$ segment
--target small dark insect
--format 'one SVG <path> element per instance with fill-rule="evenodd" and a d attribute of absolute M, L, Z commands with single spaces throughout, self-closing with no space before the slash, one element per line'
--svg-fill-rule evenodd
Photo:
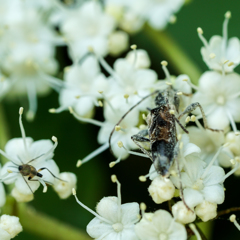
<path fill-rule="evenodd" d="M 176 89 L 175 91 L 171 85 L 164 91 L 156 91 L 150 94 L 143 98 L 126 112 L 116 125 L 116 126 L 120 124 L 127 114 L 144 100 L 152 95 L 157 94 L 155 101 L 156 107 L 152 109 L 148 108 L 149 112 L 146 120 L 148 127 L 148 129 L 140 131 L 138 134 L 132 136 L 131 138 L 134 142 L 141 150 L 145 154 L 151 159 L 153 163 L 158 174 L 162 176 L 167 176 L 169 172 L 169 169 L 178 155 L 179 151 L 179 146 L 177 137 L 176 126 L 176 122 L 182 128 L 184 132 L 189 133 L 182 125 L 179 120 L 183 115 L 188 114 L 195 110 L 198 106 L 199 107 L 203 117 L 204 127 L 213 131 L 220 131 L 222 130 L 212 129 L 208 127 L 207 120 L 203 110 L 199 103 L 193 103 L 188 106 L 178 117 L 175 116 L 175 112 L 179 113 L 179 107 L 180 99 L 178 95 Z M 148 151 L 141 146 L 140 142 L 150 142 L 150 151 Z M 111 132 L 109 139 L 109 147 L 111 152 L 111 138 L 115 128 Z M 181 93 L 184 95 L 189 96 L 189 94 Z"/>
<path fill-rule="evenodd" d="M 43 175 L 43 174 L 40 173 L 41 171 L 46 170 L 55 178 L 61 181 L 65 182 L 67 182 L 55 176 L 48 168 L 44 167 L 41 168 L 37 170 L 35 167 L 29 164 L 30 163 L 34 161 L 44 155 L 44 154 L 41 155 L 29 161 L 25 164 L 24 164 L 22 160 L 18 157 L 22 164 L 23 165 L 19 165 L 12 161 L 11 162 L 16 166 L 12 166 L 10 167 L 17 168 L 19 172 L 15 172 L 18 173 L 20 173 L 26 183 L 31 191 L 33 194 L 33 192 L 30 186 L 24 177 L 28 176 L 28 181 L 39 181 L 44 187 L 43 193 L 47 191 L 47 188 L 46 183 L 50 185 L 54 185 L 52 183 L 42 179 Z M 35 177 L 40 177 L 37 179 L 32 179 Z M 8 171 L 11 172 L 13 171 Z"/>

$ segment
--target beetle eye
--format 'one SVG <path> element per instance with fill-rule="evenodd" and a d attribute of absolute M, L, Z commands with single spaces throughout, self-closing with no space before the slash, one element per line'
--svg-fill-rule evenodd
<path fill-rule="evenodd" d="M 23 168 L 23 166 L 19 166 L 19 168 L 17 169 L 22 170 Z"/>

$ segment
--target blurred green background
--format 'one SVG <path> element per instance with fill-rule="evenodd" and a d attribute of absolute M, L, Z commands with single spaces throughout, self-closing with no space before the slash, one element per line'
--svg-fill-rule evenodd
<path fill-rule="evenodd" d="M 150 182 L 140 183 L 137 177 L 147 173 L 151 162 L 142 158 L 132 157 L 110 169 L 107 164 L 115 159 L 108 151 L 106 151 L 88 163 L 77 169 L 76 164 L 77 160 L 81 159 L 94 150 L 99 146 L 96 139 L 99 128 L 88 124 L 80 123 L 67 112 L 56 114 L 49 114 L 47 109 L 58 106 L 58 93 L 52 92 L 49 96 L 39 99 L 39 105 L 37 115 L 35 121 L 31 122 L 27 122 L 24 117 L 24 124 L 27 136 L 31 136 L 34 140 L 45 139 L 50 139 L 53 135 L 58 138 L 59 144 L 55 152 L 54 160 L 56 161 L 61 171 L 70 171 L 75 173 L 78 178 L 78 183 L 77 194 L 80 200 L 90 208 L 95 209 L 96 204 L 103 196 L 112 196 L 116 195 L 116 185 L 110 181 L 110 176 L 115 173 L 122 184 L 122 199 L 123 203 L 136 201 L 146 203 L 149 211 L 153 211 L 161 207 L 167 207 L 165 203 L 159 206 L 153 204 L 147 190 Z M 181 9 L 177 16 L 177 20 L 176 24 L 168 26 L 167 31 L 190 57 L 203 71 L 207 71 L 207 67 L 201 58 L 200 51 L 202 44 L 199 39 L 196 31 L 197 27 L 202 27 L 205 36 L 208 40 L 212 35 L 222 35 L 222 26 L 225 12 L 229 10 L 233 13 L 229 26 L 229 37 L 235 36 L 240 37 L 240 0 L 192 0 Z M 56 193 L 50 188 L 44 195 L 40 189 L 36 192 L 34 201 L 29 204 L 39 211 L 45 213 L 73 226 L 84 229 L 93 216 L 77 204 L 72 196 L 65 200 L 60 200 Z M 139 48 L 146 49 L 149 53 L 152 63 L 152 68 L 156 70 L 160 78 L 164 78 L 160 64 L 162 60 L 168 60 L 168 58 L 157 52 L 155 47 L 143 31 L 130 38 L 131 44 L 137 44 Z M 228 239 L 240 239 L 240 234 L 229 220 L 227 215 L 221 219 L 214 221 L 213 234 L 213 239 L 223 240 Z M 226 181 L 226 198 L 225 203 L 219 206 L 219 210 L 240 206 L 240 178 L 232 177 Z M 20 131 L 18 121 L 18 115 L 19 103 L 8 102 L 4 100 L 3 105 L 10 131 L 10 137 L 20 137 Z M 20 240 L 36 239 L 34 240 L 42 240 L 44 239 L 24 231 L 15 239 Z M 65 59 L 65 49 L 58 49 L 58 56 L 61 60 L 62 67 L 69 64 Z M 95 115 L 97 119 L 103 120 L 101 109 L 97 109 Z M 169 68 L 172 74 L 179 74 L 172 69 L 171 63 L 169 60 Z M 112 63 L 114 59 L 109 57 L 107 59 Z M 235 71 L 239 73 L 239 66 Z M 240 217 L 240 212 L 235 214 Z"/>

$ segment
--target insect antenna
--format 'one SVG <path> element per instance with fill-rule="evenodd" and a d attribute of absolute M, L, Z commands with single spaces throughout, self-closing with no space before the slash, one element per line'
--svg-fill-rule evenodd
<path fill-rule="evenodd" d="M 48 168 L 44 167 L 42 168 L 41 168 L 37 171 L 39 172 L 45 170 L 46 170 L 55 178 L 61 181 L 66 182 L 68 181 L 66 181 L 61 179 L 55 176 Z M 45 180 L 45 182 L 46 182 L 46 181 Z"/>
<path fill-rule="evenodd" d="M 121 118 L 115 125 L 110 134 L 109 139 L 109 149 L 112 154 L 113 154 L 113 152 L 111 146 L 111 139 L 113 134 L 115 130 L 115 127 L 119 125 L 128 114 L 138 105 L 143 101 L 149 97 L 159 92 L 159 90 L 157 90 L 152 93 L 144 97 L 138 102 L 129 109 Z"/>
<path fill-rule="evenodd" d="M 17 155 L 18 158 L 22 164 L 24 164 L 19 155 Z"/>
<path fill-rule="evenodd" d="M 36 160 L 44 155 L 45 155 L 45 153 L 40 155 L 39 156 L 28 161 L 26 164 L 28 164 Z"/>

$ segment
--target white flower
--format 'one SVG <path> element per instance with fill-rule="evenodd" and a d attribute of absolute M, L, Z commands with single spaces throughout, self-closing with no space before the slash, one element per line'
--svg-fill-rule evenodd
<path fill-rule="evenodd" d="M 184 168 L 186 172 L 181 172 L 181 180 L 183 189 L 183 193 L 184 199 L 187 205 L 191 208 L 201 203 L 205 200 L 212 203 L 219 204 L 223 203 L 225 197 L 224 194 L 223 182 L 224 180 L 225 174 L 224 170 L 220 167 L 216 166 L 212 166 L 211 162 L 206 168 L 206 163 L 201 160 L 196 156 L 192 156 L 190 160 L 188 157 L 187 163 Z M 175 185 L 175 186 L 179 188 L 179 179 L 175 177 L 171 177 L 171 179 Z"/>
<path fill-rule="evenodd" d="M 213 157 L 217 152 L 220 146 L 221 147 L 223 143 L 224 145 L 224 134 L 222 131 L 218 132 L 213 131 L 206 129 L 205 129 L 201 126 L 197 127 L 193 126 L 187 128 L 188 132 L 189 130 L 189 135 L 190 141 L 200 147 L 201 151 L 201 158 L 208 163 Z M 223 152 L 225 149 L 219 153 L 217 160 L 214 164 L 218 164 L 218 161 L 221 157 L 221 159 L 225 159 L 227 158 L 229 160 L 225 152 Z"/>
<path fill-rule="evenodd" d="M 69 197 L 72 193 L 72 189 L 75 188 L 76 190 L 76 186 L 77 178 L 75 174 L 70 172 L 61 172 L 58 177 L 60 178 L 61 180 L 55 179 L 55 183 L 53 186 L 54 189 L 58 194 L 61 199 L 65 199 Z"/>
<path fill-rule="evenodd" d="M 111 83 L 111 88 L 106 96 L 110 98 L 117 95 L 128 95 L 128 101 L 133 105 L 139 101 L 143 97 L 148 95 L 151 91 L 157 81 L 157 75 L 155 71 L 148 69 L 143 69 L 135 68 L 130 62 L 125 59 L 119 59 L 116 60 L 114 64 L 114 68 L 116 76 L 116 80 L 112 75 L 109 80 Z M 151 98 L 145 100 L 143 104 L 141 104 L 136 108 L 145 111 L 147 106 L 149 106 Z"/>
<path fill-rule="evenodd" d="M 57 67 L 57 63 L 54 58 L 56 45 L 59 41 L 53 29 L 44 22 L 42 13 L 36 8 L 32 7 L 24 1 L 14 1 L 14 4 L 9 2 L 11 4 L 6 4 L 0 18 L 1 22 L 1 27 L 4 31 L 1 38 L 0 55 L 1 69 L 8 77 L 11 81 L 11 86 L 6 97 L 11 98 L 17 98 L 20 96 L 27 96 L 29 101 L 29 112 L 27 118 L 32 119 L 37 111 L 37 95 L 46 95 L 51 89 L 51 87 L 58 89 L 62 83 L 50 76 L 56 73 Z M 2 27 L 4 26 L 9 26 L 6 28 Z"/>
<path fill-rule="evenodd" d="M 18 217 L 6 215 L 2 215 L 0 219 L 0 236 L 1 240 L 9 240 L 17 235 L 23 230 Z"/>
<path fill-rule="evenodd" d="M 176 221 L 181 223 L 183 224 L 187 224 L 195 221 L 196 217 L 196 215 L 193 210 L 188 209 L 184 203 L 182 202 L 184 201 L 180 201 L 178 202 L 172 206 L 172 212 L 174 217 Z"/>
<path fill-rule="evenodd" d="M 123 204 L 119 206 L 117 197 L 104 197 L 98 204 L 96 210 L 100 217 L 102 218 L 96 217 L 87 225 L 87 231 L 89 235 L 93 238 L 97 238 L 101 239 L 104 235 L 104 239 L 109 240 L 119 239 L 123 240 L 127 239 L 132 240 L 137 240 L 138 238 L 134 230 L 134 224 L 139 221 L 139 207 L 138 203 L 129 203 Z"/>
<path fill-rule="evenodd" d="M 121 31 L 114 31 L 114 32 L 110 34 L 109 39 L 109 54 L 113 56 L 117 56 L 128 49 L 129 36 L 125 32 Z"/>
<path fill-rule="evenodd" d="M 161 176 L 155 177 L 148 189 L 149 192 L 152 198 L 155 203 L 159 204 L 163 202 L 167 201 L 173 198 L 175 192 L 175 188 L 173 184 L 170 179 L 164 178 Z"/>
<path fill-rule="evenodd" d="M 173 240 L 177 239 L 180 240 L 186 240 L 187 238 L 187 233 L 185 227 L 181 224 L 176 222 L 168 212 L 164 210 L 159 210 L 154 213 L 145 213 L 142 218 L 140 222 L 136 224 L 135 230 L 140 240 L 166 240 L 164 239 Z"/>
<path fill-rule="evenodd" d="M 102 97 L 98 91 L 103 91 L 105 92 L 108 88 L 108 84 L 107 80 L 104 75 L 100 72 L 100 68 L 96 58 L 94 56 L 90 56 L 83 60 L 83 62 L 74 64 L 66 69 L 64 76 L 64 79 L 66 83 L 66 87 L 61 90 L 59 97 L 60 107 L 53 112 L 60 112 L 67 109 L 71 106 L 78 115 L 88 117 L 92 115 L 94 108 L 99 103 L 96 101 Z"/>
<path fill-rule="evenodd" d="M 4 187 L 2 183 L 0 181 L 0 207 L 4 206 L 6 201 L 6 195 Z M 1 163 L 0 165 L 0 172 L 1 170 Z M 0 180 L 2 178 L 0 173 Z"/>
<path fill-rule="evenodd" d="M 15 187 L 14 187 L 11 192 L 11 194 L 15 199 L 18 202 L 29 202 L 33 200 L 34 199 L 34 195 L 33 193 L 29 194 L 24 194 L 18 191 L 19 190 Z"/>
<path fill-rule="evenodd" d="M 74 56 L 81 57 L 88 52 L 88 48 L 92 47 L 96 53 L 103 56 L 108 53 L 108 38 L 111 33 L 115 27 L 115 23 L 114 19 L 103 11 L 100 3 L 95 1 L 87 1 L 82 5 L 74 9 L 66 9 L 66 17 L 62 23 L 60 27 L 61 31 L 69 42 L 71 43 L 72 49 L 70 49 L 70 53 L 74 60 Z"/>
<path fill-rule="evenodd" d="M 54 176 L 57 176 L 59 172 L 58 166 L 56 165 L 55 161 L 51 159 L 53 157 L 54 153 L 53 153 L 57 145 L 57 139 L 54 137 L 52 138 L 55 143 L 54 146 L 50 140 L 40 140 L 34 142 L 32 138 L 26 137 L 21 118 L 23 110 L 24 109 L 20 108 L 20 115 L 19 119 L 22 138 L 15 138 L 8 141 L 5 147 L 5 152 L 0 149 L 0 153 L 11 161 L 5 164 L 1 170 L 2 179 L 0 180 L 5 182 L 5 184 L 15 183 L 15 186 L 18 192 L 22 194 L 29 195 L 33 193 L 37 190 L 41 183 L 44 187 L 44 191 L 48 190 L 47 189 L 46 183 L 50 184 L 54 184 Z M 38 176 L 33 177 L 32 181 L 28 179 L 30 174 L 28 170 L 24 166 L 24 164 L 31 166 L 38 172 Z"/>
<path fill-rule="evenodd" d="M 211 219 L 215 218 L 217 215 L 217 204 L 215 203 L 210 202 L 206 201 L 204 201 L 195 207 L 195 212 L 199 218 L 200 217 L 203 222 L 206 222 L 210 220 Z"/>
<path fill-rule="evenodd" d="M 139 240 L 134 230 L 135 223 L 139 221 L 139 204 L 135 202 L 131 203 L 121 204 L 120 184 L 117 179 L 115 175 L 112 176 L 112 181 L 117 182 L 118 190 L 118 197 L 103 197 L 97 205 L 96 209 L 97 213 L 91 210 L 78 200 L 75 189 L 73 189 L 73 194 L 75 197 L 77 202 L 83 207 L 92 213 L 95 217 L 87 226 L 87 231 L 90 236 L 95 239 L 116 240 L 126 240 L 124 239 L 133 240 Z"/>
<path fill-rule="evenodd" d="M 135 51 L 131 51 L 127 54 L 126 59 L 127 61 L 137 68 L 149 68 L 151 64 L 151 61 L 147 52 L 148 51 L 146 51 L 142 49 L 138 49 Z"/>
<path fill-rule="evenodd" d="M 239 122 L 240 120 L 240 112 L 239 110 L 240 100 L 239 96 L 240 92 L 240 76 L 236 73 L 232 73 L 225 75 L 225 76 L 218 72 L 211 71 L 207 71 L 200 77 L 199 82 L 199 88 L 192 98 L 192 102 L 199 102 L 202 106 L 207 116 L 208 123 L 210 127 L 217 129 L 223 129 L 227 127 L 231 123 L 234 131 L 237 131 L 234 121 Z"/>
<path fill-rule="evenodd" d="M 202 35 L 202 30 L 198 29 L 199 36 L 202 41 L 203 41 L 204 45 L 205 46 L 201 48 L 201 52 L 203 59 L 209 68 L 215 70 L 220 71 L 224 68 L 225 73 L 226 72 L 232 72 L 235 67 L 240 63 L 240 42 L 238 38 L 236 37 L 230 38 L 228 41 L 228 32 L 227 28 L 229 19 L 231 17 L 231 13 L 227 12 L 225 15 L 225 20 L 223 24 L 223 37 L 215 35 L 209 40 L 208 44 L 206 40 Z M 223 63 L 227 60 L 234 64 L 225 64 Z"/>

